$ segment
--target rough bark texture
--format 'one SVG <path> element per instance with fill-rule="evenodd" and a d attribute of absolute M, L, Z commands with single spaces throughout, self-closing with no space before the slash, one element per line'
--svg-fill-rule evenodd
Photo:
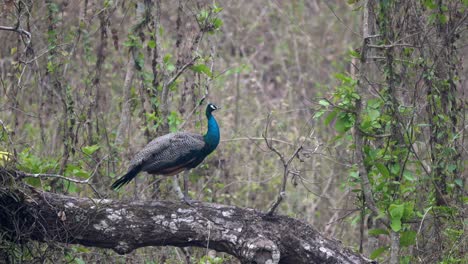
<path fill-rule="evenodd" d="M 147 246 L 184 246 L 206 247 L 234 255 L 243 263 L 371 263 L 373 262 L 346 248 L 338 241 L 325 238 L 307 224 L 285 216 L 269 216 L 256 210 L 218 204 L 198 203 L 191 207 L 183 203 L 167 201 L 137 202 L 116 201 L 107 199 L 80 198 L 39 191 L 32 188 L 19 190 L 15 189 L 0 188 L 0 232 L 8 234 L 9 238 L 33 239 L 41 241 L 53 241 L 112 249 L 120 254 L 126 254 L 137 248 Z"/>

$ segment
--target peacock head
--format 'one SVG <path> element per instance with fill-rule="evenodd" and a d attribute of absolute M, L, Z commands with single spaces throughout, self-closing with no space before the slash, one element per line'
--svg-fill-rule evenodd
<path fill-rule="evenodd" d="M 219 109 L 219 107 L 211 103 L 210 102 L 207 106 L 206 110 L 206 114 L 207 116 L 211 115 L 212 112 L 218 109 Z"/>

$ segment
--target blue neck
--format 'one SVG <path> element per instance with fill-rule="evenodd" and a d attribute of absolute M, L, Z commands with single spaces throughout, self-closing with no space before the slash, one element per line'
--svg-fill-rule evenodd
<path fill-rule="evenodd" d="M 205 144 L 206 142 L 206 146 L 205 148 L 208 153 L 210 153 L 216 148 L 219 143 L 220 139 L 220 132 L 218 124 L 214 117 L 211 113 L 207 113 L 208 124 L 208 128 L 207 132 L 204 136 Z"/>

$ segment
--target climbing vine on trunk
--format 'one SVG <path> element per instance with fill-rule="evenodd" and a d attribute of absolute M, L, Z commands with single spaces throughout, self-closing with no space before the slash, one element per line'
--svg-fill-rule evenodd
<path fill-rule="evenodd" d="M 322 100 L 321 104 L 331 111 L 325 118 L 326 125 L 334 122 L 340 138 L 352 131 L 356 165 L 350 172 L 350 183 L 362 192 L 360 199 L 364 200 L 362 209 L 367 217 L 367 236 L 381 236 L 380 243 L 368 247 L 372 258 L 389 257 L 390 263 L 404 263 L 445 261 L 444 263 L 455 263 L 463 258 L 463 219 L 462 200 L 464 187 L 462 146 L 464 139 L 464 104 L 466 104 L 458 70 L 462 66 L 456 46 L 462 45 L 459 39 L 466 21 L 466 3 L 455 1 L 399 1 L 395 0 L 379 1 L 355 1 L 363 10 L 363 40 L 361 48 L 349 52 L 353 62 L 352 67 L 356 67 L 358 74 L 336 74 L 339 83 L 330 100 Z"/>

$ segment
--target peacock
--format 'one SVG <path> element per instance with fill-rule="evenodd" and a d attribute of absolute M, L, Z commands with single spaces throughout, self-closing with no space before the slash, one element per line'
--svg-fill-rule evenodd
<path fill-rule="evenodd" d="M 150 174 L 169 176 L 175 175 L 182 171 L 191 169 L 197 166 L 211 153 L 216 149 L 220 141 L 220 130 L 217 121 L 211 113 L 219 108 L 216 105 L 209 103 L 206 108 L 206 115 L 208 123 L 207 131 L 205 135 L 187 132 L 177 132 L 168 134 L 154 139 L 135 155 L 131 162 L 127 173 L 112 184 L 112 189 L 118 189 L 132 180 L 139 172 L 144 171 Z"/>

